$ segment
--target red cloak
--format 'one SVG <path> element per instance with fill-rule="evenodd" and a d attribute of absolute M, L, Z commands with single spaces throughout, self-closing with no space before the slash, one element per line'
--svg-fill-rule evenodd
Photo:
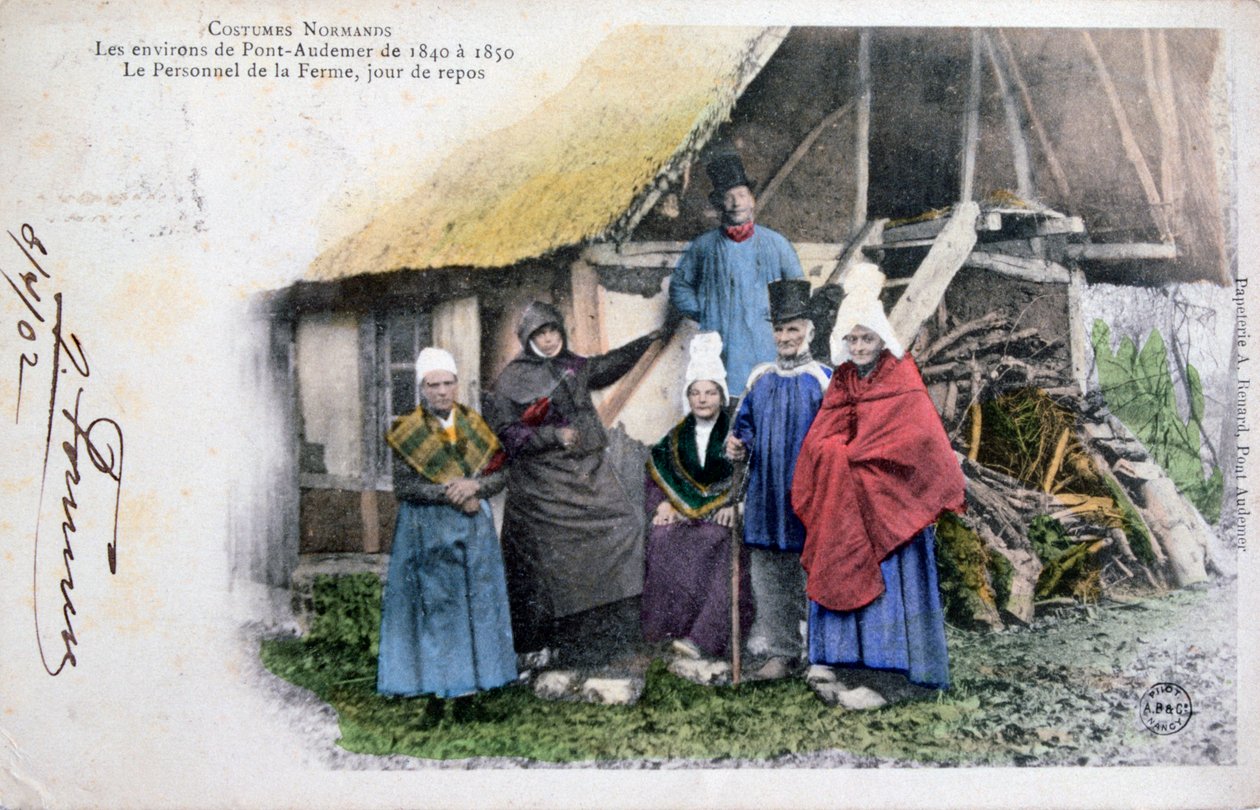
<path fill-rule="evenodd" d="M 965 479 L 916 366 L 908 355 L 898 360 L 885 350 L 873 371 L 863 380 L 850 361 L 837 368 L 797 459 L 792 487 L 792 505 L 807 529 L 801 560 L 807 575 L 807 596 L 825 607 L 837 611 L 855 610 L 869 604 L 884 591 L 880 562 L 947 511 L 963 512 Z"/>

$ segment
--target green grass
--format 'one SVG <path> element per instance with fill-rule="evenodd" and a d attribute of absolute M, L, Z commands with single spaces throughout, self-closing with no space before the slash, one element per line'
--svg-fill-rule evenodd
<path fill-rule="evenodd" d="M 338 712 L 343 749 L 371 755 L 400 754 L 429 759 L 516 757 L 547 762 L 688 759 L 765 759 L 824 750 L 842 750 L 863 757 L 941 764 L 1072 764 L 1120 751 L 1141 752 L 1161 740 L 1141 731 L 1132 714 L 1136 699 L 1148 683 L 1123 671 L 1143 655 L 1140 640 L 1182 624 L 1215 626 L 1229 616 L 1229 605 L 1217 604 L 1209 592 L 1182 591 L 1133 609 L 1075 611 L 1032 632 L 983 633 L 947 628 L 954 687 L 933 697 L 858 713 L 824 705 L 801 679 L 717 687 L 698 686 L 669 674 L 660 660 L 651 665 L 642 697 L 634 706 L 616 707 L 539 700 L 527 686 L 513 686 L 474 695 L 458 720 L 450 710 L 437 722 L 426 715 L 427 698 L 389 698 L 375 693 L 375 632 L 349 633 L 343 623 L 333 636 L 263 641 L 261 659 L 274 674 L 311 691 Z M 371 615 L 370 610 L 335 605 L 338 599 L 362 600 L 371 588 L 326 583 L 327 609 L 346 620 Z"/>

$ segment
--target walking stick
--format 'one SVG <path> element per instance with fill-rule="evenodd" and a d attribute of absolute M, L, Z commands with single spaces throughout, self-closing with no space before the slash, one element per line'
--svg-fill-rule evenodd
<path fill-rule="evenodd" d="M 742 548 L 742 519 L 740 511 L 740 504 L 743 500 L 747 483 L 747 457 L 742 461 L 734 463 L 729 503 L 735 508 L 730 534 L 731 610 L 731 650 L 732 684 L 737 687 L 740 682 L 741 657 L 740 596 L 740 580 L 741 576 L 740 555 Z"/>

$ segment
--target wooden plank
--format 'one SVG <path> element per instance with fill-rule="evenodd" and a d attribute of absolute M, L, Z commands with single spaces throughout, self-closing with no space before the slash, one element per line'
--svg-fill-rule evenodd
<path fill-rule="evenodd" d="M 1035 225 L 1035 235 L 1042 236 L 1064 234 L 1076 234 L 1085 232 L 1085 227 L 1082 217 L 1051 217 L 1042 219 L 1038 219 Z"/>
<path fill-rule="evenodd" d="M 825 117 L 822 121 L 811 130 L 779 169 L 757 197 L 757 206 L 759 210 L 764 209 L 772 199 L 780 186 L 805 155 L 816 140 L 831 126 L 842 117 L 850 112 L 855 103 L 851 100 Z"/>
<path fill-rule="evenodd" d="M 611 426 L 626 404 L 662 355 L 668 341 L 658 339 L 647 350 L 632 369 L 620 380 L 615 385 L 597 406 L 597 411 L 603 424 L 607 427 Z"/>
<path fill-rule="evenodd" d="M 481 326 L 478 299 L 475 295 L 438 303 L 432 311 L 432 345 L 448 350 L 452 354 L 459 372 L 457 394 L 459 401 L 476 409 L 480 409 L 481 395 Z"/>
<path fill-rule="evenodd" d="M 950 215 L 943 215 L 934 219 L 894 226 L 886 226 L 883 232 L 882 240 L 885 245 L 889 244 L 915 240 L 933 240 L 950 220 Z M 997 211 L 988 211 L 977 215 L 975 225 L 976 231 L 1001 231 L 1003 222 L 1002 213 Z"/>
<path fill-rule="evenodd" d="M 1163 239 L 1170 239 L 1171 235 L 1159 192 L 1146 160 L 1135 137 L 1110 73 L 1089 31 L 1081 31 L 1082 39 L 1099 75 L 1100 82 L 1111 107 L 1126 155 L 1136 171 L 1139 182 L 1144 192 L 1154 220 Z"/>
<path fill-rule="evenodd" d="M 569 337 L 573 350 L 582 355 L 600 355 L 608 350 L 606 326 L 606 305 L 604 292 L 594 267 L 579 258 L 570 265 L 570 272 L 573 312 L 573 321 L 569 330 Z"/>
<path fill-rule="evenodd" d="M 851 220 L 851 232 L 856 234 L 867 224 L 869 185 L 869 150 L 871 103 L 870 60 L 870 29 L 864 29 L 859 34 L 857 93 L 857 110 L 855 132 L 855 194 L 853 214 Z"/>
<path fill-rule="evenodd" d="M 998 253 L 979 251 L 973 251 L 964 261 L 965 266 L 989 270 L 1011 277 L 1041 283 L 1057 283 L 1066 284 L 1070 282 L 1070 273 L 1066 268 L 1048 260 L 1019 257 Z"/>
<path fill-rule="evenodd" d="M 644 242 L 640 243 L 625 243 L 620 251 L 614 243 L 600 243 L 589 246 L 582 251 L 581 258 L 588 264 L 599 267 L 634 268 L 672 268 L 676 265 L 687 244 L 680 242 Z M 845 245 L 837 243 L 822 243 L 802 242 L 792 244 L 801 262 L 835 262 L 844 256 Z"/>
<path fill-rule="evenodd" d="M 1030 126 L 1037 139 L 1047 163 L 1052 178 L 1062 201 L 1069 211 L 1073 208 L 1070 190 L 1066 175 L 1049 140 L 1020 69 L 1012 47 L 1004 32 L 998 30 L 998 43 L 1005 57 L 1011 80 L 1019 91 Z"/>
<path fill-rule="evenodd" d="M 372 554 L 380 553 L 381 549 L 377 493 L 375 488 L 363 490 L 360 494 L 360 506 L 362 525 L 363 552 Z"/>
<path fill-rule="evenodd" d="M 1167 260 L 1176 259 L 1179 254 L 1175 245 L 1166 243 L 1116 243 L 1114 244 L 1070 244 L 1065 246 L 1065 255 L 1070 258 L 1081 260 L 1104 261 L 1156 260 Z"/>
<path fill-rule="evenodd" d="M 623 267 L 638 266 L 630 262 L 637 258 L 655 259 L 664 256 L 672 256 L 674 262 L 685 249 L 687 242 L 646 241 L 644 242 L 628 242 L 619 244 L 614 242 L 602 242 L 589 245 L 582 251 L 582 258 L 590 264 L 598 266 L 619 266 Z"/>
<path fill-rule="evenodd" d="M 976 157 L 979 133 L 980 75 L 980 29 L 971 29 L 971 57 L 969 90 L 966 103 L 963 132 L 960 201 L 967 202 L 972 200 Z"/>
<path fill-rule="evenodd" d="M 1084 321 L 1083 296 L 1086 285 L 1083 271 L 1074 267 L 1070 272 L 1068 291 L 1069 352 L 1072 375 L 1080 394 L 1087 394 L 1089 373 L 1093 365 L 1093 356 Z"/>
<path fill-rule="evenodd" d="M 912 342 L 924 320 L 932 314 L 948 286 L 969 255 L 977 240 L 974 222 L 979 213 L 979 206 L 973 201 L 963 201 L 958 204 L 948 224 L 940 233 L 891 313 L 890 321 L 896 335 L 907 346 Z"/>
<path fill-rule="evenodd" d="M 842 283 L 844 277 L 850 267 L 855 263 L 866 260 L 865 248 L 880 242 L 887 219 L 879 219 L 866 223 L 844 249 L 839 259 L 836 267 L 824 283 L 829 284 L 835 284 Z"/>
<path fill-rule="evenodd" d="M 1017 182 L 1017 193 L 1023 201 L 1036 199 L 1036 192 L 1033 180 L 1028 147 L 1018 109 L 1003 67 L 988 32 L 983 32 L 982 38 L 987 56 L 1001 95 Z"/>

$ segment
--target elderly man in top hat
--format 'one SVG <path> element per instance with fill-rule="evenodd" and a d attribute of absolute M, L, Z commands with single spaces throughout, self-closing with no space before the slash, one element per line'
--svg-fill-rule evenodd
<path fill-rule="evenodd" d="M 805 540 L 805 529 L 792 508 L 791 489 L 798 452 L 820 406 L 831 376 L 830 370 L 813 359 L 809 349 L 814 327 L 808 316 L 811 284 L 804 280 L 781 280 L 768 285 L 768 305 L 777 360 L 754 367 L 726 442 L 726 456 L 737 461 L 747 458 L 749 463 L 744 518 L 744 543 L 750 547 L 750 568 L 756 615 L 747 643 L 749 654 L 766 658 L 757 676 L 766 679 L 786 677 L 801 662 L 804 650 L 801 626 L 805 618 L 805 578 L 799 559 Z"/>
<path fill-rule="evenodd" d="M 731 395 L 737 396 L 744 391 L 748 375 L 756 365 L 775 359 L 775 342 L 769 323 L 765 287 L 774 280 L 804 278 L 799 259 L 785 236 L 755 222 L 754 182 L 748 178 L 738 154 L 720 154 L 705 166 L 713 186 L 709 201 L 721 212 L 721 227 L 703 234 L 689 244 L 672 275 L 669 292 L 672 305 L 684 317 L 697 321 L 701 330 L 718 332 L 722 337 L 724 362 Z"/>

